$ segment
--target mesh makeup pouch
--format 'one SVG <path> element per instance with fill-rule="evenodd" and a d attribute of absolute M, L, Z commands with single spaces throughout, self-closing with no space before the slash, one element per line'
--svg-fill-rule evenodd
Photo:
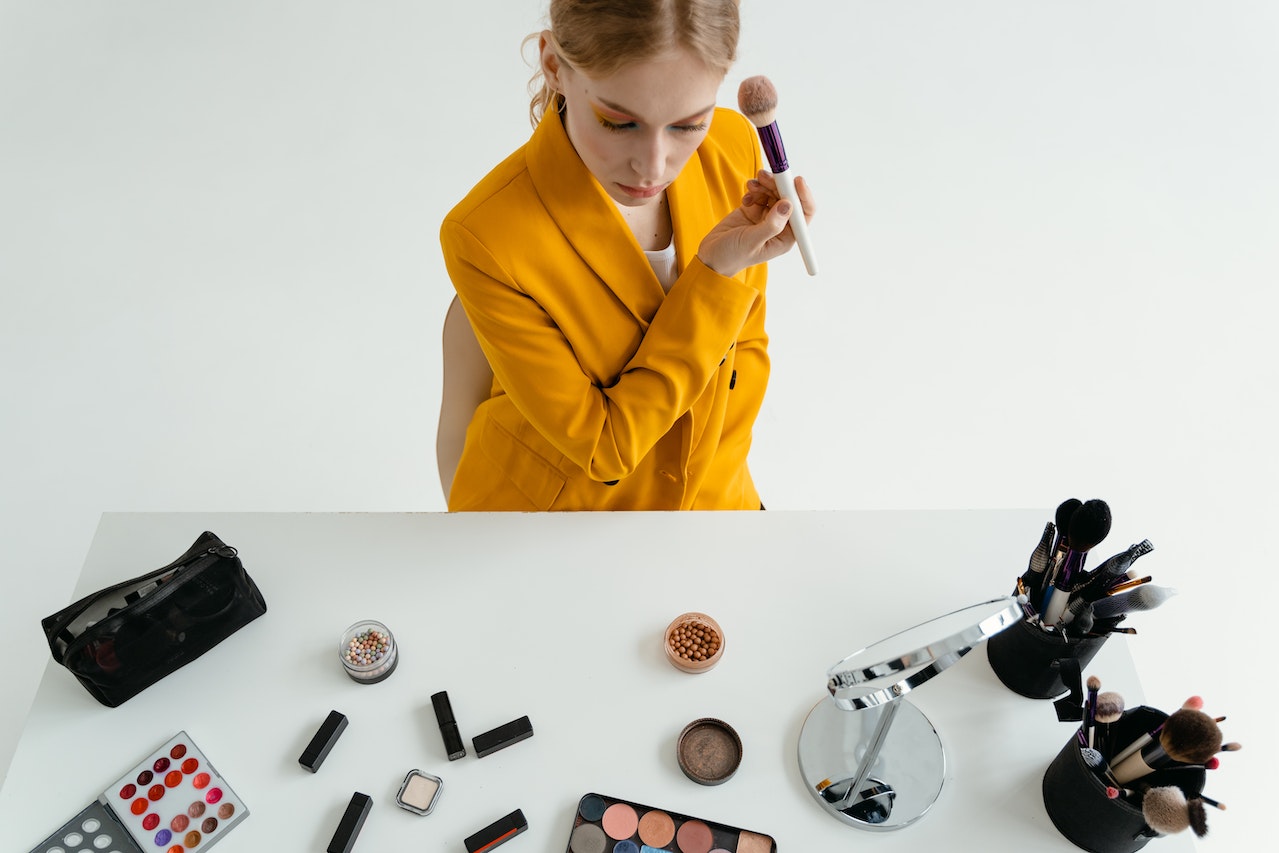
<path fill-rule="evenodd" d="M 113 708 L 200 656 L 267 610 L 265 600 L 239 558 L 237 551 L 207 530 L 174 563 L 96 592 L 43 619 L 42 626 L 54 661 L 68 669 L 98 702 Z"/>

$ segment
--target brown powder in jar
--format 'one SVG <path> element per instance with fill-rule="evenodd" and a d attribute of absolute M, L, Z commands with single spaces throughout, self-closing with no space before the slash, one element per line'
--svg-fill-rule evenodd
<path fill-rule="evenodd" d="M 674 654 L 682 659 L 692 662 L 705 661 L 716 653 L 721 645 L 721 639 L 717 631 L 708 625 L 699 621 L 690 621 L 681 624 L 671 631 L 668 641 Z"/>

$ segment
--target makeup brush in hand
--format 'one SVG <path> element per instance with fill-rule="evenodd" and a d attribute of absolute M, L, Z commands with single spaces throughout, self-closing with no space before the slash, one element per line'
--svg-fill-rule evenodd
<path fill-rule="evenodd" d="M 802 205 L 796 190 L 780 132 L 775 118 L 778 101 L 777 90 L 767 77 L 759 75 L 744 79 L 739 87 L 738 100 L 740 111 L 755 125 L 781 197 L 790 202 L 792 210 L 789 222 L 808 274 L 812 276 L 817 275 L 817 265 Z"/>

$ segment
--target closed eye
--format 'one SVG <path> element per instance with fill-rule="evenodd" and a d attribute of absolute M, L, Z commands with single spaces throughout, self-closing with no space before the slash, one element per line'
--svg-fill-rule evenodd
<path fill-rule="evenodd" d="M 597 114 L 597 120 L 602 127 L 612 132 L 617 132 L 632 129 L 636 127 L 636 123 L 632 122 L 618 123 L 612 122 L 602 116 Z"/>

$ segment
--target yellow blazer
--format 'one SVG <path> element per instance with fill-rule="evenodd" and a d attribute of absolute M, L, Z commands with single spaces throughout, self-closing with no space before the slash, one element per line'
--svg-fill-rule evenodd
<path fill-rule="evenodd" d="M 745 181 L 762 167 L 757 133 L 742 115 L 719 108 L 705 140 L 668 190 L 680 276 L 666 294 L 617 208 L 574 151 L 557 114 L 546 115 L 527 143 L 495 168 L 447 215 L 440 232 L 447 270 L 494 373 L 491 397 L 479 406 L 471 422 L 448 502 L 450 510 L 588 510 L 759 509 L 760 500 L 746 464 L 752 430 L 770 374 L 764 327 L 766 265 L 751 267 L 731 279 L 717 274 L 695 257 L 702 238 L 740 203 Z"/>

